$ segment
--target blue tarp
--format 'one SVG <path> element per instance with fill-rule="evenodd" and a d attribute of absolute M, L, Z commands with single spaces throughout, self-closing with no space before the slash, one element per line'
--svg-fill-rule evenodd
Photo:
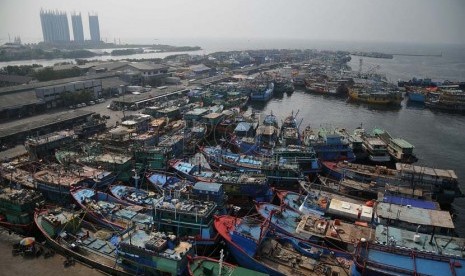
<path fill-rule="evenodd" d="M 426 209 L 437 210 L 437 204 L 431 201 L 422 200 L 418 199 L 408 198 L 401 197 L 389 195 L 385 195 L 383 199 L 383 202 L 388 203 L 390 203 L 403 206 L 410 205 L 413 207 L 421 208 Z"/>

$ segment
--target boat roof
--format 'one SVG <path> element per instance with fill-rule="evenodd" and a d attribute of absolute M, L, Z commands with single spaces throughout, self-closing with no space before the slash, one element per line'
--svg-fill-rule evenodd
<path fill-rule="evenodd" d="M 376 207 L 376 212 L 379 217 L 386 219 L 398 220 L 418 225 L 432 226 L 437 227 L 448 228 L 452 229 L 455 228 L 452 218 L 449 212 L 445 211 L 426 209 L 415 207 L 408 206 L 404 206 L 383 202 L 379 202 Z"/>
<path fill-rule="evenodd" d="M 345 216 L 349 216 L 353 218 L 357 218 L 360 212 L 360 220 L 365 221 L 371 221 L 373 214 L 373 208 L 365 205 L 357 204 L 340 200 L 336 198 L 333 198 L 330 203 L 328 208 L 328 212 L 335 214 L 340 214 Z"/>
<path fill-rule="evenodd" d="M 208 119 L 216 119 L 223 116 L 223 114 L 221 113 L 217 113 L 213 112 L 211 113 L 210 113 L 206 115 L 203 116 L 203 118 Z"/>
<path fill-rule="evenodd" d="M 216 183 L 198 182 L 193 186 L 194 190 L 201 190 L 205 191 L 216 192 L 217 193 L 221 191 L 222 185 L 223 184 Z"/>
<path fill-rule="evenodd" d="M 418 174 L 427 175 L 444 178 L 452 179 L 457 180 L 458 178 L 454 171 L 450 170 L 438 169 L 420 166 L 403 163 L 396 163 L 396 169 L 401 172 L 406 173 Z"/>
<path fill-rule="evenodd" d="M 253 125 L 247 122 L 241 122 L 239 123 L 238 123 L 234 131 L 236 132 L 239 131 L 249 131 L 252 126 Z"/>
<path fill-rule="evenodd" d="M 175 169 L 182 172 L 188 173 L 192 172 L 191 171 L 195 166 L 195 165 L 190 163 L 184 162 L 178 162 L 172 167 Z"/>
<path fill-rule="evenodd" d="M 384 141 L 383 142 L 380 138 L 374 137 L 368 137 L 366 138 L 365 139 L 365 140 L 368 144 L 376 146 L 381 146 L 386 145 Z"/>
<path fill-rule="evenodd" d="M 393 143 L 397 145 L 402 148 L 414 148 L 414 146 L 405 140 L 400 138 L 396 138 L 391 140 L 392 142 Z"/>
<path fill-rule="evenodd" d="M 415 250 L 437 254 L 457 256 L 461 258 L 465 257 L 465 239 L 456 237 L 438 235 L 434 235 L 432 240 L 430 234 L 419 233 L 399 228 L 388 226 L 378 225 L 375 232 L 376 242 L 381 244 L 398 246 L 399 247 L 404 247 Z M 419 235 L 418 241 L 413 240 L 415 235 Z"/>
<path fill-rule="evenodd" d="M 434 210 L 438 210 L 440 209 L 437 203 L 432 201 L 429 201 L 418 199 L 401 197 L 392 195 L 387 195 L 385 194 L 382 199 L 383 202 L 387 203 L 391 203 L 399 205 L 411 206 L 420 208 Z"/>

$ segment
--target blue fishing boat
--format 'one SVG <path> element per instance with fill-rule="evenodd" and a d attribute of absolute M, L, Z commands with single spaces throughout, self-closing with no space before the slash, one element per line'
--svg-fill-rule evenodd
<path fill-rule="evenodd" d="M 202 152 L 211 166 L 221 169 L 227 169 L 235 171 L 261 173 L 267 176 L 270 185 L 274 187 L 295 190 L 299 189 L 299 181 L 305 179 L 299 163 L 289 159 L 281 158 L 278 160 L 270 158 L 259 158 L 255 156 L 235 154 L 217 147 L 203 147 Z"/>
<path fill-rule="evenodd" d="M 138 205 L 151 209 L 156 202 L 162 197 L 162 194 L 158 194 L 156 193 L 143 190 L 132 187 L 121 185 L 113 185 L 109 187 L 110 193 L 115 197 L 123 201 L 126 201 L 131 204 Z"/>
<path fill-rule="evenodd" d="M 311 192 L 305 195 L 290 191 L 280 190 L 275 190 L 277 196 L 280 200 L 281 204 L 288 206 L 291 209 L 301 214 L 314 214 L 322 216 L 324 215 L 327 207 L 327 202 L 331 199 L 324 196 Z"/>
<path fill-rule="evenodd" d="M 387 247 L 382 245 L 365 242 L 361 242 L 358 246 L 354 257 L 356 270 L 361 275 L 452 275 L 465 275 L 465 259 L 446 255 L 440 256 L 433 254 L 396 247 Z"/>
<path fill-rule="evenodd" d="M 228 202 L 237 205 L 250 205 L 251 200 L 262 201 L 268 201 L 272 193 L 271 192 L 268 180 L 265 175 L 256 173 L 249 173 L 226 171 L 213 171 L 207 168 L 202 168 L 201 165 L 197 165 L 179 160 L 172 160 L 170 166 L 175 170 L 177 174 L 181 175 L 186 178 L 196 182 L 215 183 L 223 184 L 224 189 L 228 196 Z"/>
<path fill-rule="evenodd" d="M 338 219 L 332 220 L 323 217 L 317 214 L 311 214 L 303 215 L 285 206 L 278 206 L 268 203 L 261 202 L 256 204 L 257 211 L 264 219 L 269 221 L 271 227 L 280 233 L 307 242 L 318 244 L 322 244 L 328 247 L 345 250 L 343 251 L 354 252 L 356 243 L 361 239 L 374 240 L 374 232 L 372 228 L 368 227 L 366 223 L 358 223 L 356 224 L 343 222 Z"/>
<path fill-rule="evenodd" d="M 265 102 L 269 100 L 270 100 L 273 95 L 274 89 L 274 84 L 275 83 L 271 82 L 267 85 L 263 85 L 263 84 L 252 87 L 251 90 L 250 97 L 251 101 L 261 101 Z"/>
<path fill-rule="evenodd" d="M 176 193 L 186 193 L 191 189 L 194 184 L 194 182 L 184 179 L 190 179 L 188 178 L 182 179 L 173 175 L 169 174 L 165 172 L 161 173 L 157 172 L 150 172 L 152 173 L 147 173 L 146 178 L 149 183 L 160 193 L 173 191 L 171 192 Z"/>
<path fill-rule="evenodd" d="M 302 136 L 303 144 L 306 146 L 311 146 L 315 151 L 319 159 L 323 161 L 340 161 L 347 160 L 348 162 L 352 162 L 356 160 L 356 157 L 350 144 L 341 130 L 337 129 L 333 129 L 329 130 L 322 127 L 318 130 L 313 129 L 308 125 L 303 132 Z"/>
<path fill-rule="evenodd" d="M 241 266 L 271 275 L 321 275 L 327 273 L 330 275 L 350 275 L 348 270 L 338 262 L 338 258 L 332 258 L 327 255 L 314 254 L 315 258 L 310 257 L 310 254 L 300 254 L 287 239 L 271 238 L 266 237 L 268 229 L 266 222 L 249 217 L 239 218 L 228 216 L 215 217 L 215 227 L 226 242 L 229 250 L 236 260 Z"/>
<path fill-rule="evenodd" d="M 81 209 L 85 210 L 86 215 L 89 219 L 106 227 L 118 229 L 127 229 L 133 225 L 138 225 L 146 229 L 151 229 L 153 226 L 153 218 L 150 212 L 147 212 L 145 208 L 140 206 L 134 205 L 105 193 L 86 188 L 82 188 L 71 191 L 72 197 Z"/>

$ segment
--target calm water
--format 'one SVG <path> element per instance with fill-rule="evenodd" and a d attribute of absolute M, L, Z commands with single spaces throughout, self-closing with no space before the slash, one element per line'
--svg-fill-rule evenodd
<path fill-rule="evenodd" d="M 267 114 L 271 112 L 282 119 L 293 111 L 299 111 L 298 120 L 302 120 L 301 129 L 308 125 L 316 127 L 325 126 L 343 127 L 352 130 L 362 124 L 366 131 L 370 131 L 375 127 L 379 127 L 388 131 L 392 136 L 406 139 L 415 146 L 415 152 L 419 160 L 418 164 L 445 169 L 453 169 L 457 174 L 462 185 L 462 189 L 465 193 L 465 116 L 435 112 L 428 109 L 407 106 L 406 100 L 402 103 L 402 107 L 394 110 L 376 109 L 366 105 L 349 102 L 344 99 L 312 94 L 297 90 L 291 95 L 284 94 L 282 98 L 275 98 L 264 104 L 254 104 L 253 107 Z M 454 208 L 459 214 L 456 224 L 461 236 L 465 236 L 465 212 L 460 214 L 465 206 L 465 199 L 459 199 L 454 202 Z"/>

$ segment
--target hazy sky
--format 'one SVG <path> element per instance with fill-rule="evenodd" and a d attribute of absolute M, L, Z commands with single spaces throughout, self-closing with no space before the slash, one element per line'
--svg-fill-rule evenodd
<path fill-rule="evenodd" d="M 458 43 L 465 44 L 465 0 L 285 0 L 167 0 L 163 1 L 151 0 L 73 0 L 0 0 L 0 43 L 7 42 L 9 36 L 20 35 L 24 42 L 41 41 L 42 37 L 39 13 L 41 8 L 65 11 L 69 14 L 74 11 L 82 13 L 85 39 L 89 39 L 88 21 L 87 16 L 88 12 L 97 12 L 99 16 L 101 35 L 102 39 L 112 43 L 115 38 L 121 38 L 122 42 L 149 41 L 158 38 L 273 38 L 350 41 L 375 41 L 421 43 Z"/>

